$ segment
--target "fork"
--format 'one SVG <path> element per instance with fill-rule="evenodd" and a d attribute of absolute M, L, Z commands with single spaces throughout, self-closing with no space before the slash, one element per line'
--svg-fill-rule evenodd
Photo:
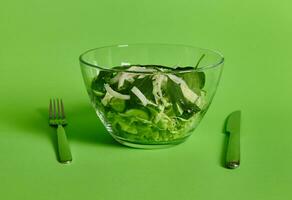
<path fill-rule="evenodd" d="M 58 147 L 59 161 L 62 163 L 66 164 L 71 162 L 72 161 L 72 157 L 69 145 L 65 131 L 64 126 L 68 125 L 67 124 L 66 118 L 65 116 L 64 107 L 62 99 L 50 99 L 49 108 L 49 125 L 57 128 L 57 137 Z"/>

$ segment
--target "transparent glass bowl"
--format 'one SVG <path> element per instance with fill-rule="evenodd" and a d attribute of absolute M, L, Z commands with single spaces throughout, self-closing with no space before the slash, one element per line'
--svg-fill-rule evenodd
<path fill-rule="evenodd" d="M 122 144 L 133 147 L 140 148 L 159 148 L 166 147 L 181 143 L 187 139 L 198 125 L 206 112 L 215 94 L 220 78 L 224 61 L 223 57 L 220 53 L 210 50 L 184 45 L 158 44 L 131 44 L 127 45 L 117 45 L 98 48 L 87 51 L 80 56 L 80 65 L 86 88 L 93 106 L 98 116 L 106 128 L 113 138 Z"/>

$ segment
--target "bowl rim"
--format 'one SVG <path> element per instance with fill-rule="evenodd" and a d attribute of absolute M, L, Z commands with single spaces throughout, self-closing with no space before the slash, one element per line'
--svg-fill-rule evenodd
<path fill-rule="evenodd" d="M 169 69 L 170 70 L 165 70 L 159 73 L 166 73 L 164 74 L 171 73 L 177 73 L 196 72 L 200 72 L 211 69 L 220 67 L 220 65 L 224 63 L 225 59 L 224 57 L 219 51 L 205 48 L 201 48 L 196 46 L 182 44 L 162 43 L 130 43 L 126 44 L 119 44 L 109 45 L 93 48 L 86 51 L 82 53 L 79 57 L 79 62 L 88 66 L 96 68 L 100 70 L 112 72 L 126 72 L 130 73 L 149 74 L 153 74 L 153 72 L 143 71 L 138 71 L 140 72 L 124 69 L 119 69 L 105 68 L 96 64 L 93 64 L 85 60 L 84 57 L 87 53 L 100 49 L 111 48 L 115 47 L 122 48 L 130 46 L 151 45 L 172 46 L 178 46 L 183 47 L 194 48 L 212 53 L 220 57 L 219 61 L 212 64 L 203 66 L 199 68 L 193 69 L 184 70 L 176 71 Z M 135 65 L 139 65 L 137 64 L 132 64 Z"/>

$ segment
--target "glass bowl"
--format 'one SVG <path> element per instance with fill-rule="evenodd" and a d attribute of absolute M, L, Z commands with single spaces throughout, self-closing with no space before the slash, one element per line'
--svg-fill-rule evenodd
<path fill-rule="evenodd" d="M 223 57 L 220 53 L 210 50 L 184 45 L 160 44 L 130 44 L 128 45 L 120 45 L 110 46 L 92 49 L 82 54 L 79 59 L 84 82 L 92 104 L 98 116 L 106 128 L 113 138 L 122 144 L 133 147 L 140 148 L 160 148 L 172 146 L 180 143 L 186 140 L 193 132 L 200 122 L 207 110 L 215 94 L 220 78 L 224 61 Z"/>

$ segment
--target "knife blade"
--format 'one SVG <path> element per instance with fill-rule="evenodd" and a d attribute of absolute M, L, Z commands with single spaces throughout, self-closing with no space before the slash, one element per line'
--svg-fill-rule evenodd
<path fill-rule="evenodd" d="M 232 169 L 239 167 L 240 163 L 240 131 L 241 115 L 241 111 L 233 111 L 228 117 L 226 123 L 225 132 L 230 134 L 229 135 L 228 144 L 227 148 L 226 157 L 226 167 Z"/>

